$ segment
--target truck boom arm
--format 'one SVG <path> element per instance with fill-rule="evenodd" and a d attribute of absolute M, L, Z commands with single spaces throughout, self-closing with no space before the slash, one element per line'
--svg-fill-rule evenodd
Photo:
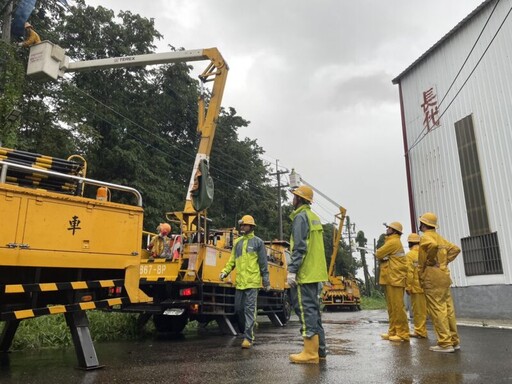
<path fill-rule="evenodd" d="M 201 137 L 187 193 L 184 212 L 189 213 L 194 212 L 191 200 L 191 192 L 194 182 L 195 175 L 201 160 L 209 160 L 226 81 L 229 68 L 217 48 L 200 49 L 110 58 L 72 62 L 62 48 L 48 41 L 44 41 L 39 44 L 31 46 L 26 75 L 38 78 L 56 80 L 67 72 L 80 72 L 103 69 L 162 64 L 209 60 L 210 62 L 199 78 L 203 84 L 213 82 L 212 91 L 207 110 L 203 94 L 200 95 L 199 102 L 198 123 L 197 130 L 201 133 Z"/>

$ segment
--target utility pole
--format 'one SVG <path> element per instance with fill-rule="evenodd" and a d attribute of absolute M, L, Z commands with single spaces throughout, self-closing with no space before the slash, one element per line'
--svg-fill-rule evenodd
<path fill-rule="evenodd" d="M 357 234 L 355 241 L 357 242 L 359 246 L 360 254 L 363 270 L 366 295 L 371 296 L 372 287 L 370 274 L 369 274 L 367 262 L 366 257 L 367 251 L 365 248 L 367 244 L 367 240 L 364 236 L 364 232 L 360 231 Z"/>
<path fill-rule="evenodd" d="M 349 250 L 350 257 L 350 261 L 353 266 L 353 258 L 351 250 L 352 242 L 351 243 L 352 238 L 352 234 L 356 235 L 355 234 L 355 223 L 351 223 L 350 221 L 350 217 L 348 216 L 346 216 L 345 221 L 346 232 L 348 236 L 348 244 L 350 251 Z"/>
<path fill-rule="evenodd" d="M 280 176 L 289 172 L 287 171 L 279 171 L 278 168 L 278 159 L 276 159 L 276 172 L 270 174 L 271 176 L 276 175 L 277 177 L 277 190 L 278 212 L 278 219 L 279 225 L 278 223 L 279 231 L 279 240 L 283 240 L 283 229 L 282 214 L 281 193 L 281 189 L 289 186 L 285 185 L 281 186 Z"/>
<path fill-rule="evenodd" d="M 376 290 L 378 285 L 380 274 L 380 268 L 377 267 L 377 259 L 378 258 L 374 257 L 374 274 L 375 276 L 374 287 Z M 377 250 L 377 240 L 374 238 L 373 242 L 374 252 Z"/>
<path fill-rule="evenodd" d="M 13 1 L 11 0 L 7 0 L 7 2 L 4 6 L 0 13 L 2 14 L 3 21 L 2 32 L 2 40 L 7 43 L 10 43 L 11 37 L 11 17 L 13 6 Z"/>

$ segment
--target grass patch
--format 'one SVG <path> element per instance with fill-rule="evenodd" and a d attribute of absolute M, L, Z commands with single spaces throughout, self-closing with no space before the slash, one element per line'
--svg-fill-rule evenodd
<path fill-rule="evenodd" d="M 361 305 L 362 309 L 369 310 L 385 309 L 387 308 L 385 299 L 383 294 L 377 291 L 376 291 L 369 297 L 364 297 L 366 296 L 361 297 Z"/>
<path fill-rule="evenodd" d="M 66 323 L 64 315 L 49 315 L 21 321 L 14 338 L 11 350 L 18 350 L 52 348 L 59 348 L 73 345 L 72 339 L 69 328 Z M 143 339 L 154 332 L 154 328 L 148 324 L 141 332 L 138 327 L 136 314 L 130 314 L 114 312 L 94 311 L 87 311 L 91 335 L 94 342 L 122 341 Z M 2 330 L 5 323 L 0 323 L 0 331 Z"/>

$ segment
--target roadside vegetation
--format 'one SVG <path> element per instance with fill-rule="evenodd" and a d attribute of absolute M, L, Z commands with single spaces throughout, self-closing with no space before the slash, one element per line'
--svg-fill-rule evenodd
<path fill-rule="evenodd" d="M 381 292 L 377 291 L 374 291 L 371 296 L 367 297 L 363 296 L 361 298 L 361 306 L 363 310 L 369 310 L 386 309 L 386 304 L 384 296 Z"/>
<path fill-rule="evenodd" d="M 18 329 L 11 348 L 14 351 L 19 350 L 67 347 L 73 345 L 70 332 L 63 315 L 52 315 L 39 317 L 21 322 Z M 136 314 L 128 314 L 115 312 L 87 311 L 90 324 L 90 331 L 94 342 L 129 341 L 146 339 L 155 336 L 156 332 L 151 321 L 141 328 L 138 323 Z M 386 309 L 385 299 L 380 292 L 376 292 L 370 297 L 361 297 L 361 306 L 363 310 Z M 197 322 L 190 322 L 187 326 L 187 330 L 196 330 L 198 326 Z M 0 331 L 3 330 L 4 323 L 0 323 Z"/>
<path fill-rule="evenodd" d="M 73 343 L 70 332 L 63 315 L 55 315 L 51 316 L 43 316 L 21 322 L 15 336 L 11 350 L 39 349 L 72 346 Z M 94 342 L 123 341 L 142 339 L 148 336 L 151 332 L 150 326 L 139 333 L 137 326 L 137 316 L 133 314 L 128 314 L 97 311 L 88 311 L 88 316 L 90 324 L 90 331 Z M 3 329 L 3 322 L 0 329 Z"/>

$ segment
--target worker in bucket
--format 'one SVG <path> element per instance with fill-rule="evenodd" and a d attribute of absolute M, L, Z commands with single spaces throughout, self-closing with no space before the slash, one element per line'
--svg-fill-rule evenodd
<path fill-rule="evenodd" d="M 460 341 L 457 330 L 454 307 L 450 291 L 451 281 L 448 264 L 454 260 L 460 252 L 460 248 L 447 240 L 437 233 L 437 217 L 433 212 L 428 212 L 419 217 L 420 229 L 423 233 L 420 241 L 418 258 L 420 270 L 420 281 L 426 297 L 427 312 L 433 324 L 437 338 L 437 345 L 429 347 L 430 351 L 450 353 L 460 349 Z"/>
<path fill-rule="evenodd" d="M 385 295 L 389 320 L 388 332 L 380 335 L 382 339 L 397 342 L 410 341 L 408 320 L 404 302 L 405 284 L 407 269 L 405 254 L 400 238 L 404 229 L 400 222 L 393 222 L 389 224 L 384 224 L 386 227 L 386 236 L 384 244 L 377 250 L 375 255 L 379 262 L 380 269 L 379 284 L 385 287 Z"/>
<path fill-rule="evenodd" d="M 253 217 L 245 214 L 239 222 L 240 228 L 240 232 L 244 235 L 235 240 L 230 258 L 221 272 L 219 278 L 223 281 L 236 267 L 235 296 L 235 311 L 239 319 L 239 323 L 244 325 L 243 333 L 244 339 L 241 345 L 242 349 L 248 349 L 252 347 L 254 340 L 254 329 L 257 310 L 257 300 L 259 288 L 263 285 L 265 291 L 270 291 L 270 285 L 267 256 L 265 245 L 262 239 L 254 235 L 254 231 L 256 224 Z"/>
<path fill-rule="evenodd" d="M 326 357 L 325 335 L 321 320 L 320 299 L 322 283 L 328 281 L 328 275 L 323 242 L 323 228 L 319 217 L 312 211 L 310 206 L 313 201 L 313 191 L 308 185 L 302 185 L 292 191 L 294 210 L 290 216 L 292 223 L 290 246 L 291 254 L 291 260 L 288 266 L 287 282 L 290 287 L 291 300 L 295 311 L 301 323 L 301 333 L 304 343 L 302 352 L 290 355 L 290 361 L 294 363 L 317 363 Z"/>
<path fill-rule="evenodd" d="M 151 262 L 155 258 L 164 258 L 168 260 L 172 259 L 171 238 L 168 236 L 171 232 L 171 228 L 170 224 L 166 223 L 162 223 L 156 228 L 159 233 L 152 238 L 147 248 L 150 253 L 149 259 Z"/>
<path fill-rule="evenodd" d="M 411 233 L 408 237 L 408 245 L 410 250 L 406 255 L 407 268 L 406 287 L 406 292 L 409 296 L 411 301 L 414 327 L 414 332 L 410 333 L 410 337 L 419 338 L 427 338 L 427 330 L 426 325 L 427 317 L 425 296 L 420 284 L 419 275 L 418 256 L 420 237 L 417 233 Z"/>
<path fill-rule="evenodd" d="M 37 44 L 41 42 L 40 36 L 38 34 L 33 28 L 33 27 L 29 22 L 25 22 L 24 26 L 25 28 L 25 40 L 17 44 L 22 47 L 28 48 L 33 45 Z"/>

